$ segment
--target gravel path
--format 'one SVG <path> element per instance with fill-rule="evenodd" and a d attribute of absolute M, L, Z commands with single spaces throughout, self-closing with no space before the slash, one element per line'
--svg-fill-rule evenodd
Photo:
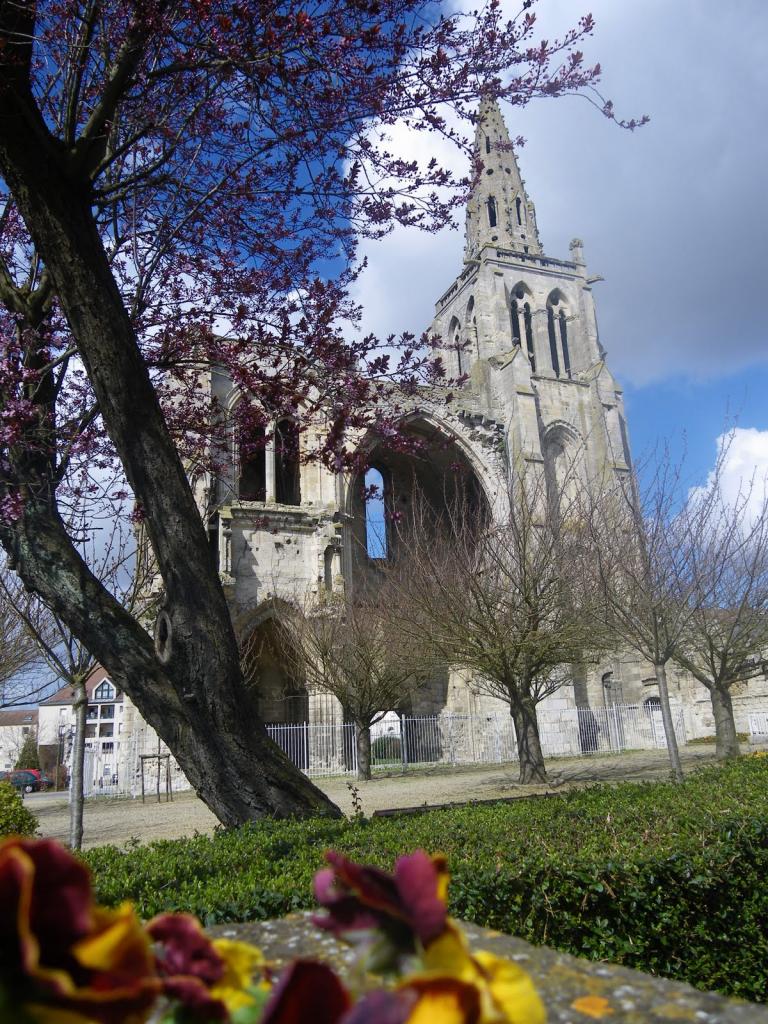
<path fill-rule="evenodd" d="M 376 810 L 534 795 L 587 785 L 596 782 L 668 778 L 669 770 L 666 751 L 633 752 L 621 755 L 557 760 L 548 765 L 550 782 L 547 786 L 523 787 L 516 782 L 517 768 L 515 764 L 452 769 L 445 766 L 402 774 L 382 775 L 367 783 L 352 782 L 358 789 L 364 814 L 369 815 Z M 193 793 L 180 793 L 169 803 L 148 798 L 143 805 L 140 800 L 97 798 L 86 802 L 84 848 L 111 843 L 122 847 L 131 840 L 142 842 L 212 832 L 217 823 L 215 817 Z M 29 808 L 39 817 L 41 835 L 67 841 L 69 809 L 65 794 L 32 794 L 26 798 Z M 352 799 L 347 779 L 320 779 L 317 784 L 349 815 L 352 811 Z M 714 757 L 714 745 L 697 745 L 680 752 L 686 772 Z"/>

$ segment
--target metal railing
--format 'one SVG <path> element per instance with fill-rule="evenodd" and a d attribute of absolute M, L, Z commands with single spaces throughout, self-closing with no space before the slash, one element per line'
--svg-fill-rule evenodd
<path fill-rule="evenodd" d="M 504 711 L 479 715 L 444 713 L 430 716 L 396 716 L 392 713 L 371 728 L 371 763 L 373 768 L 405 771 L 416 766 L 445 764 L 453 766 L 514 763 L 518 758 L 514 726 L 510 715 Z M 652 705 L 615 705 L 601 708 L 537 709 L 541 748 L 545 758 L 585 756 L 644 749 L 661 749 L 667 746 L 660 708 Z M 86 750 L 85 796 L 140 795 L 143 769 L 148 799 L 158 790 L 165 796 L 167 767 L 172 793 L 191 788 L 174 758 L 159 760 L 170 752 L 153 733 L 141 731 L 130 740 L 130 747 L 120 775 L 113 771 L 114 757 L 104 758 L 99 750 Z M 357 749 L 355 725 L 332 720 L 326 722 L 267 724 L 267 732 L 297 767 L 313 778 L 350 775 L 357 773 Z M 750 732 L 768 734 L 768 713 L 750 714 Z M 673 722 L 678 744 L 685 744 L 686 736 L 682 709 L 673 709 Z"/>
<path fill-rule="evenodd" d="M 748 728 L 750 737 L 758 737 L 768 739 L 768 712 L 750 712 L 748 715 Z"/>

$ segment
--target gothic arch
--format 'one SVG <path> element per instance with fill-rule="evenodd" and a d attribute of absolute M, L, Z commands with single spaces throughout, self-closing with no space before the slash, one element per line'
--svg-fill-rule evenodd
<path fill-rule="evenodd" d="M 510 324 L 513 343 L 521 346 L 527 354 L 532 373 L 536 373 L 536 358 L 533 325 L 533 295 L 529 286 L 524 281 L 519 281 L 511 288 L 509 302 Z"/>
<path fill-rule="evenodd" d="M 546 304 L 548 337 L 552 369 L 557 377 L 571 378 L 571 364 L 568 323 L 571 318 L 565 296 L 559 288 L 554 288 L 548 296 Z"/>
<path fill-rule="evenodd" d="M 556 420 L 547 425 L 542 434 L 541 443 L 549 499 L 554 505 L 562 507 L 563 498 L 569 505 L 576 499 L 582 483 L 583 438 L 577 429 L 565 420 Z"/>
<path fill-rule="evenodd" d="M 461 322 L 458 317 L 454 315 L 450 322 L 448 330 L 448 346 L 453 353 L 452 362 L 454 363 L 456 371 L 456 376 L 462 376 L 465 371 L 464 366 L 465 358 L 465 354 L 462 348 L 464 341 Z"/>
<path fill-rule="evenodd" d="M 487 464 L 453 425 L 431 412 L 414 410 L 401 420 L 403 432 L 411 435 L 424 447 L 419 451 L 395 450 L 374 434 L 367 435 L 360 447 L 366 467 L 376 466 L 387 482 L 387 513 L 390 523 L 394 521 L 406 525 L 416 496 L 424 502 L 428 517 L 440 517 L 456 500 L 483 515 L 492 509 L 495 495 Z M 381 560 L 369 557 L 366 533 L 366 513 L 364 476 L 361 471 L 347 482 L 345 509 L 349 525 L 345 533 L 344 576 L 354 586 L 356 580 L 373 584 L 381 568 Z M 398 531 L 389 529 L 387 549 L 390 557 L 396 555 Z"/>
<path fill-rule="evenodd" d="M 284 600 L 274 599 L 263 603 L 240 618 L 236 630 L 240 639 L 247 694 L 262 721 L 268 724 L 285 724 L 302 723 L 308 721 L 308 696 L 305 681 L 296 675 L 295 660 L 287 649 L 290 641 L 286 631 L 281 628 L 283 622 L 296 613 L 295 608 Z"/>

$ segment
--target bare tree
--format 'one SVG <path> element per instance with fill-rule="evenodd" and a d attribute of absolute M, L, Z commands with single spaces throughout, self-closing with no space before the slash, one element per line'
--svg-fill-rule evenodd
<path fill-rule="evenodd" d="M 0 587 L 0 707 L 6 707 L 33 702 L 36 695 L 35 685 L 30 679 L 30 671 L 40 667 L 40 655 L 34 640 L 29 634 L 4 590 Z"/>
<path fill-rule="evenodd" d="M 523 464 L 515 469 L 493 516 L 471 502 L 448 503 L 444 512 L 436 514 L 423 500 L 415 502 L 416 512 L 397 530 L 397 573 L 402 630 L 420 638 L 446 665 L 471 671 L 476 689 L 507 704 L 514 723 L 522 783 L 546 781 L 536 710 L 539 703 L 572 679 L 574 665 L 593 655 L 600 635 L 588 626 L 581 606 L 588 596 L 571 570 L 574 563 L 573 548 L 582 542 L 583 529 L 574 490 L 562 486 L 556 495 L 543 473 Z"/>
<path fill-rule="evenodd" d="M 299 670 L 306 680 L 308 689 L 332 694 L 339 700 L 346 716 L 355 724 L 358 778 L 365 781 L 371 779 L 371 727 L 389 711 L 400 709 L 420 683 L 429 677 L 433 664 L 419 635 L 401 629 L 401 616 L 397 614 L 393 602 L 397 596 L 391 584 L 385 580 L 380 586 L 356 590 L 353 596 L 335 596 L 286 621 L 291 641 L 286 647 L 296 652 Z"/>
<path fill-rule="evenodd" d="M 732 686 L 765 672 L 768 643 L 768 497 L 755 480 L 748 481 L 734 499 L 723 495 L 723 472 L 729 446 L 726 440 L 706 488 L 692 494 L 680 516 L 683 537 L 687 546 L 692 582 L 690 599 L 691 615 L 675 649 L 675 659 L 709 691 L 715 723 L 717 757 L 725 760 L 739 755 L 739 749 L 731 697 Z"/>
<path fill-rule="evenodd" d="M 69 844 L 72 849 L 80 849 L 82 844 L 84 812 L 83 792 L 85 744 L 88 707 L 87 680 L 98 665 L 95 658 L 57 613 L 46 606 L 37 595 L 29 592 L 16 574 L 6 568 L 0 574 L 0 602 L 9 609 L 26 644 L 31 645 L 39 661 L 48 668 L 54 677 L 71 686 L 73 693 L 73 708 L 75 719 L 71 759 Z M 95 578 L 129 611 L 148 610 L 152 604 L 147 585 L 149 577 L 136 569 L 133 534 L 127 524 L 117 518 L 112 521 L 105 538 L 97 544 L 92 539 L 81 545 L 83 556 Z M 78 533 L 82 538 L 89 535 L 82 523 Z"/>
<path fill-rule="evenodd" d="M 691 530 L 695 524 L 683 514 L 687 495 L 680 466 L 673 464 L 667 452 L 646 461 L 639 469 L 619 479 L 613 476 L 606 487 L 592 495 L 590 522 L 590 543 L 582 550 L 581 573 L 592 574 L 601 599 L 593 607 L 596 625 L 607 630 L 617 644 L 626 646 L 653 665 L 672 773 L 676 781 L 682 781 L 683 775 L 671 712 L 666 667 L 683 647 L 697 610 L 706 598 L 702 588 L 703 577 L 696 578 Z M 711 516 L 711 497 L 700 502 L 697 530 L 701 530 Z"/>

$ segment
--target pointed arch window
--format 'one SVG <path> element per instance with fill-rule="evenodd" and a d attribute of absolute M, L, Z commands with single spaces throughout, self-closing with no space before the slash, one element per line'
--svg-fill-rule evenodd
<path fill-rule="evenodd" d="M 513 299 L 511 305 L 511 321 L 513 342 L 522 345 L 521 337 L 522 338 L 520 326 L 519 308 L 517 299 Z"/>
<path fill-rule="evenodd" d="M 570 359 L 568 346 L 567 325 L 567 319 L 565 311 L 561 309 L 559 315 L 559 325 L 561 345 L 565 372 L 569 378 L 571 374 Z"/>
<path fill-rule="evenodd" d="M 515 200 L 515 204 L 517 221 L 518 225 L 522 226 L 523 222 L 522 217 L 522 199 L 518 196 Z"/>
<path fill-rule="evenodd" d="M 568 327 L 568 314 L 563 302 L 563 295 L 556 289 L 549 297 L 547 303 L 547 316 L 549 340 L 552 363 L 552 367 L 556 376 L 571 377 L 571 361 L 569 348 Z"/>
<path fill-rule="evenodd" d="M 551 306 L 548 306 L 547 313 L 548 333 L 552 368 L 556 376 L 560 377 L 560 366 L 558 354 L 558 348 L 554 312 Z"/>
<path fill-rule="evenodd" d="M 536 373 L 536 365 L 534 344 L 532 322 L 532 316 L 530 304 L 527 301 L 524 306 L 524 321 L 527 351 L 532 372 Z"/>
<path fill-rule="evenodd" d="M 487 205 L 489 225 L 492 229 L 497 226 L 497 210 L 495 196 L 490 196 L 487 201 Z"/>
<path fill-rule="evenodd" d="M 490 154 L 491 150 L 491 142 L 490 137 L 486 134 L 485 141 L 485 150 L 486 154 Z"/>
<path fill-rule="evenodd" d="M 457 317 L 453 317 L 449 327 L 449 347 L 455 351 L 456 356 L 457 376 L 461 376 L 465 373 L 464 358 L 465 352 L 462 337 L 462 333 L 461 324 Z"/>
<path fill-rule="evenodd" d="M 385 502 L 385 487 L 384 476 L 380 469 L 372 467 L 367 470 L 364 478 L 365 490 L 365 525 L 366 547 L 368 558 L 374 560 L 386 560 L 389 554 Z"/>
<path fill-rule="evenodd" d="M 299 433 L 297 425 L 293 420 L 285 419 L 277 423 L 275 430 L 275 496 L 278 503 L 290 505 L 301 505 L 299 450 Z"/>
<path fill-rule="evenodd" d="M 256 427 L 251 431 L 249 436 L 242 436 L 239 445 L 239 467 L 238 494 L 240 499 L 248 501 L 266 501 L 266 452 L 265 431 L 263 427 Z"/>

